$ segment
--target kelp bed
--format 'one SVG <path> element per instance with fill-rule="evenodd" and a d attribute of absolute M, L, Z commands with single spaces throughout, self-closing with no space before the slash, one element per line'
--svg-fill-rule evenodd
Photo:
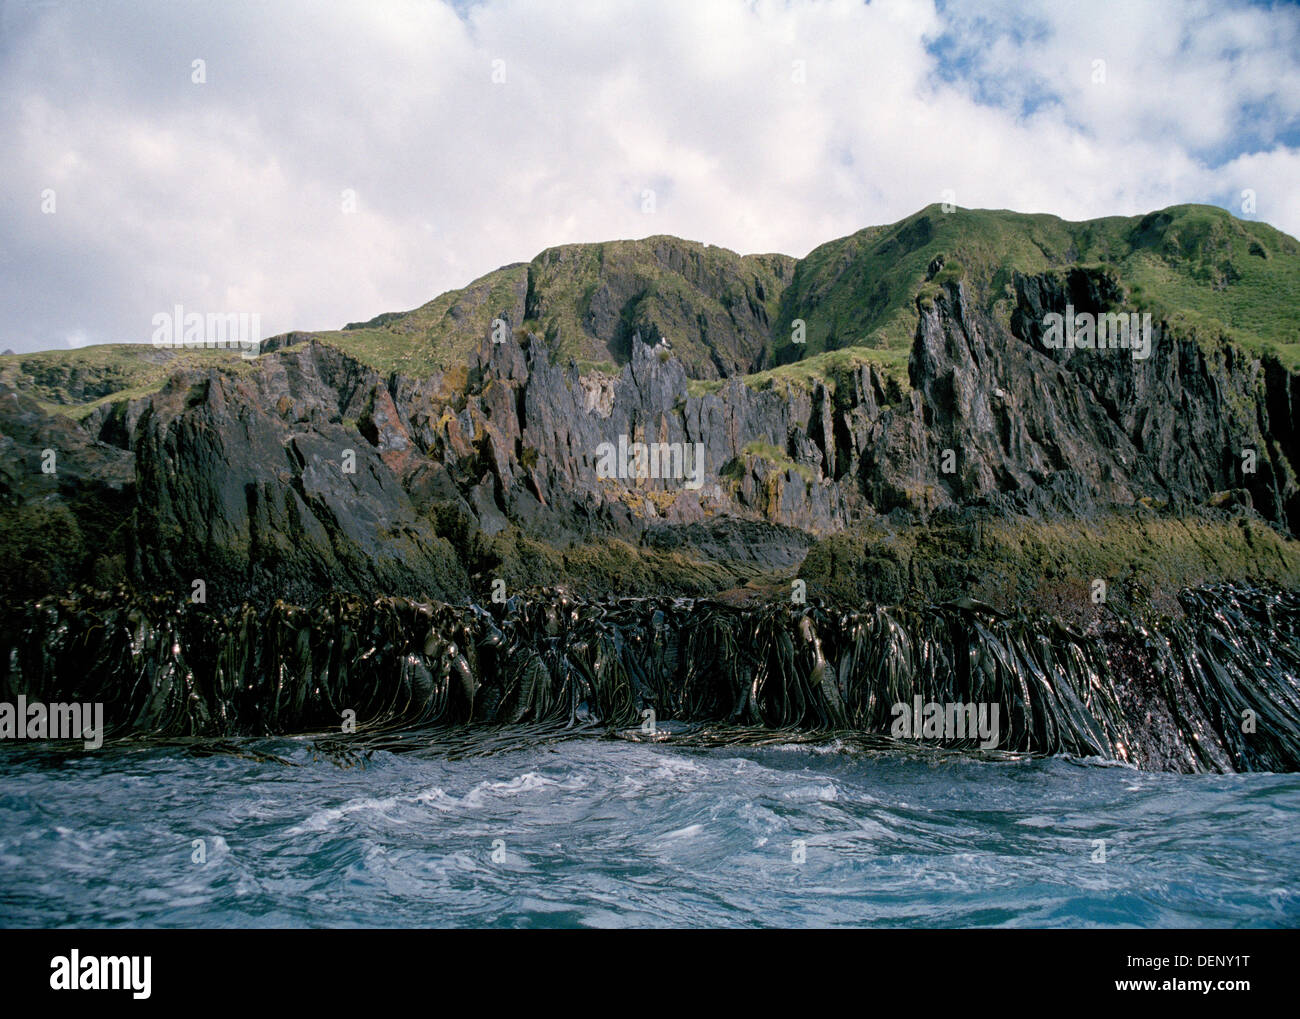
<path fill-rule="evenodd" d="M 1 693 L 4 701 L 102 702 L 112 739 L 211 740 L 314 732 L 329 754 L 416 748 L 435 738 L 462 753 L 592 731 L 635 739 L 682 739 L 704 744 L 801 740 L 848 733 L 872 745 L 888 745 L 896 703 L 998 703 L 1000 710 L 999 752 L 1096 756 L 1161 771 L 1297 771 L 1300 762 L 1300 594 L 1222 587 L 1183 592 L 1184 618 L 1152 629 L 1118 619 L 1087 635 L 1049 620 L 1007 617 L 977 606 L 949 604 L 918 610 L 873 606 L 857 611 L 786 605 L 742 608 L 710 601 L 635 599 L 581 601 L 557 594 L 481 607 L 328 596 L 312 609 L 282 603 L 217 615 L 203 606 L 89 593 L 34 602 L 10 616 Z M 975 749 L 971 739 L 943 744 L 950 749 Z M 341 731 L 350 716 L 356 733 Z"/>

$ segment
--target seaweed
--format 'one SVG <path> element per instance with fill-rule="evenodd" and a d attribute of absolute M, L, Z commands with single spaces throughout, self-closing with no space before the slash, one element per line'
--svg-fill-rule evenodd
<path fill-rule="evenodd" d="M 328 595 L 310 609 L 281 602 L 219 615 L 198 606 L 88 592 L 29 603 L 16 613 L 18 624 L 6 637 L 0 692 L 6 700 L 102 702 L 110 740 L 205 739 L 225 753 L 230 739 L 312 733 L 319 754 L 356 764 L 376 750 L 440 752 L 462 757 L 540 741 L 591 735 L 712 745 L 842 737 L 867 747 L 898 746 L 891 725 L 899 706 L 921 702 L 997 705 L 1004 721 L 996 752 L 1101 757 L 1151 769 L 1186 771 L 1293 771 L 1300 766 L 1300 595 L 1292 591 L 1221 586 L 1181 592 L 1182 618 L 1155 625 L 1115 616 L 1084 633 L 1051 619 L 1008 616 L 969 601 L 917 608 L 776 603 L 745 607 L 709 600 L 646 598 L 583 600 L 553 592 L 485 607 Z M 950 751 L 975 752 L 980 741 L 972 734 L 926 741 Z"/>

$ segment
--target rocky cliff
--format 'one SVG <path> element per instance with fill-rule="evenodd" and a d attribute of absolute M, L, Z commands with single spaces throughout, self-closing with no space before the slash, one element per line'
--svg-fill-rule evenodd
<path fill-rule="evenodd" d="M 273 597 L 310 603 L 326 589 L 452 601 L 489 597 L 495 579 L 517 588 L 559 582 L 591 594 L 710 594 L 802 579 L 844 597 L 977 593 L 992 598 L 981 556 L 1043 575 L 1041 550 L 1029 561 L 1017 532 L 1066 522 L 1095 529 L 1099 547 L 1120 532 L 1194 522 L 1198 555 L 1168 571 L 1170 583 L 1252 578 L 1295 584 L 1300 564 L 1290 533 L 1300 528 L 1298 386 L 1285 325 L 1274 348 L 1235 326 L 1236 307 L 1225 298 L 1218 318 L 1173 313 L 1110 262 L 1082 263 L 1080 250 L 1061 250 L 1050 267 L 956 246 L 923 214 L 887 233 L 859 237 L 835 266 L 820 249 L 802 263 L 780 256 L 742 257 L 669 239 L 558 249 L 437 304 L 335 333 L 279 336 L 251 363 L 220 352 L 148 352 L 151 374 L 143 382 L 115 364 L 113 378 L 38 355 L 5 357 L 0 368 L 0 572 L 15 595 L 37 596 L 83 583 L 202 593 L 217 606 Z M 1154 338 L 1147 358 L 1126 349 L 1056 349 L 1045 331 L 1050 315 L 1140 312 L 1151 308 Z M 864 276 L 884 258 L 893 276 L 858 280 L 860 327 L 882 322 L 879 345 L 842 345 L 844 330 L 825 309 L 841 301 L 855 263 Z M 1152 553 L 1116 546 L 1109 561 L 1073 565 L 1074 580 L 1156 567 Z M 1164 259 L 1171 230 L 1149 216 L 1128 226 L 1133 258 L 1146 257 L 1156 230 Z M 1270 273 L 1300 262 L 1294 241 L 1269 239 Z M 884 342 L 900 314 L 912 324 L 905 349 Z M 794 361 L 786 335 L 801 322 L 808 336 Z M 447 317 L 473 323 L 462 333 L 445 333 Z M 909 284 L 894 270 L 922 259 Z M 425 347 L 455 352 L 434 364 Z"/>

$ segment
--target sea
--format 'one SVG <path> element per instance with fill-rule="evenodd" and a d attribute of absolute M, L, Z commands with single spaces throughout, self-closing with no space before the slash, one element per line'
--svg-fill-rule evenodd
<path fill-rule="evenodd" d="M 400 750 L 341 756 L 306 738 L 107 746 L 93 753 L 11 743 L 0 748 L 0 927 L 478 927 L 641 928 L 1296 927 L 1300 915 L 1300 774 L 1155 774 L 1100 760 L 1030 757 L 985 760 L 963 753 L 864 749 L 842 741 L 697 746 L 578 736 L 569 739 L 508 743 L 489 752 Z"/>

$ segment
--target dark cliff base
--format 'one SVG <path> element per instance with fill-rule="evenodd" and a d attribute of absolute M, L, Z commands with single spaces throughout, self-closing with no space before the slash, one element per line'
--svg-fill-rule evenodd
<path fill-rule="evenodd" d="M 369 598 L 391 593 L 419 600 L 482 603 L 555 587 L 578 597 L 714 597 L 735 604 L 795 603 L 799 597 L 853 609 L 867 603 L 917 606 L 969 597 L 1008 614 L 1048 615 L 1079 626 L 1112 614 L 1137 619 L 1179 614 L 1180 590 L 1227 582 L 1300 589 L 1300 544 L 1255 517 L 1222 513 L 1173 518 L 1142 509 L 1118 511 L 1090 520 L 1050 520 L 965 513 L 964 519 L 918 524 L 879 518 L 820 539 L 753 521 L 721 519 L 698 525 L 661 527 L 637 544 L 614 537 L 552 545 L 510 527 L 490 538 L 479 535 L 446 549 L 446 582 L 437 589 L 376 592 L 341 581 L 322 588 L 293 585 L 269 591 L 254 584 L 232 588 L 205 586 L 205 599 L 217 612 L 256 598 L 311 604 L 329 590 Z M 125 574 L 121 555 L 102 555 L 103 544 L 85 536 L 67 513 L 38 507 L 0 513 L 0 583 L 9 595 L 0 611 L 0 628 L 22 602 L 76 588 L 138 590 Z M 189 599 L 193 591 L 166 587 L 143 593 Z"/>
<path fill-rule="evenodd" d="M 484 546 L 470 597 L 490 599 L 489 577 L 504 577 L 508 594 L 525 592 L 540 586 L 559 586 L 579 597 L 628 596 L 719 597 L 730 602 L 752 604 L 793 600 L 796 581 L 804 581 L 806 597 L 853 609 L 867 603 L 916 606 L 970 597 L 1006 613 L 1048 614 L 1074 623 L 1099 618 L 1109 610 L 1127 616 L 1179 614 L 1177 595 L 1181 589 L 1225 582 L 1300 588 L 1300 544 L 1254 517 L 1210 513 L 1195 517 L 1167 517 L 1142 509 L 1114 512 L 1087 520 L 1050 520 L 967 512 L 926 525 L 879 518 L 821 539 L 730 519 L 686 528 L 664 528 L 641 545 L 611 540 L 554 548 L 510 530 Z M 796 564 L 768 569 L 748 558 L 706 557 L 729 542 L 772 560 L 786 553 Z"/>

